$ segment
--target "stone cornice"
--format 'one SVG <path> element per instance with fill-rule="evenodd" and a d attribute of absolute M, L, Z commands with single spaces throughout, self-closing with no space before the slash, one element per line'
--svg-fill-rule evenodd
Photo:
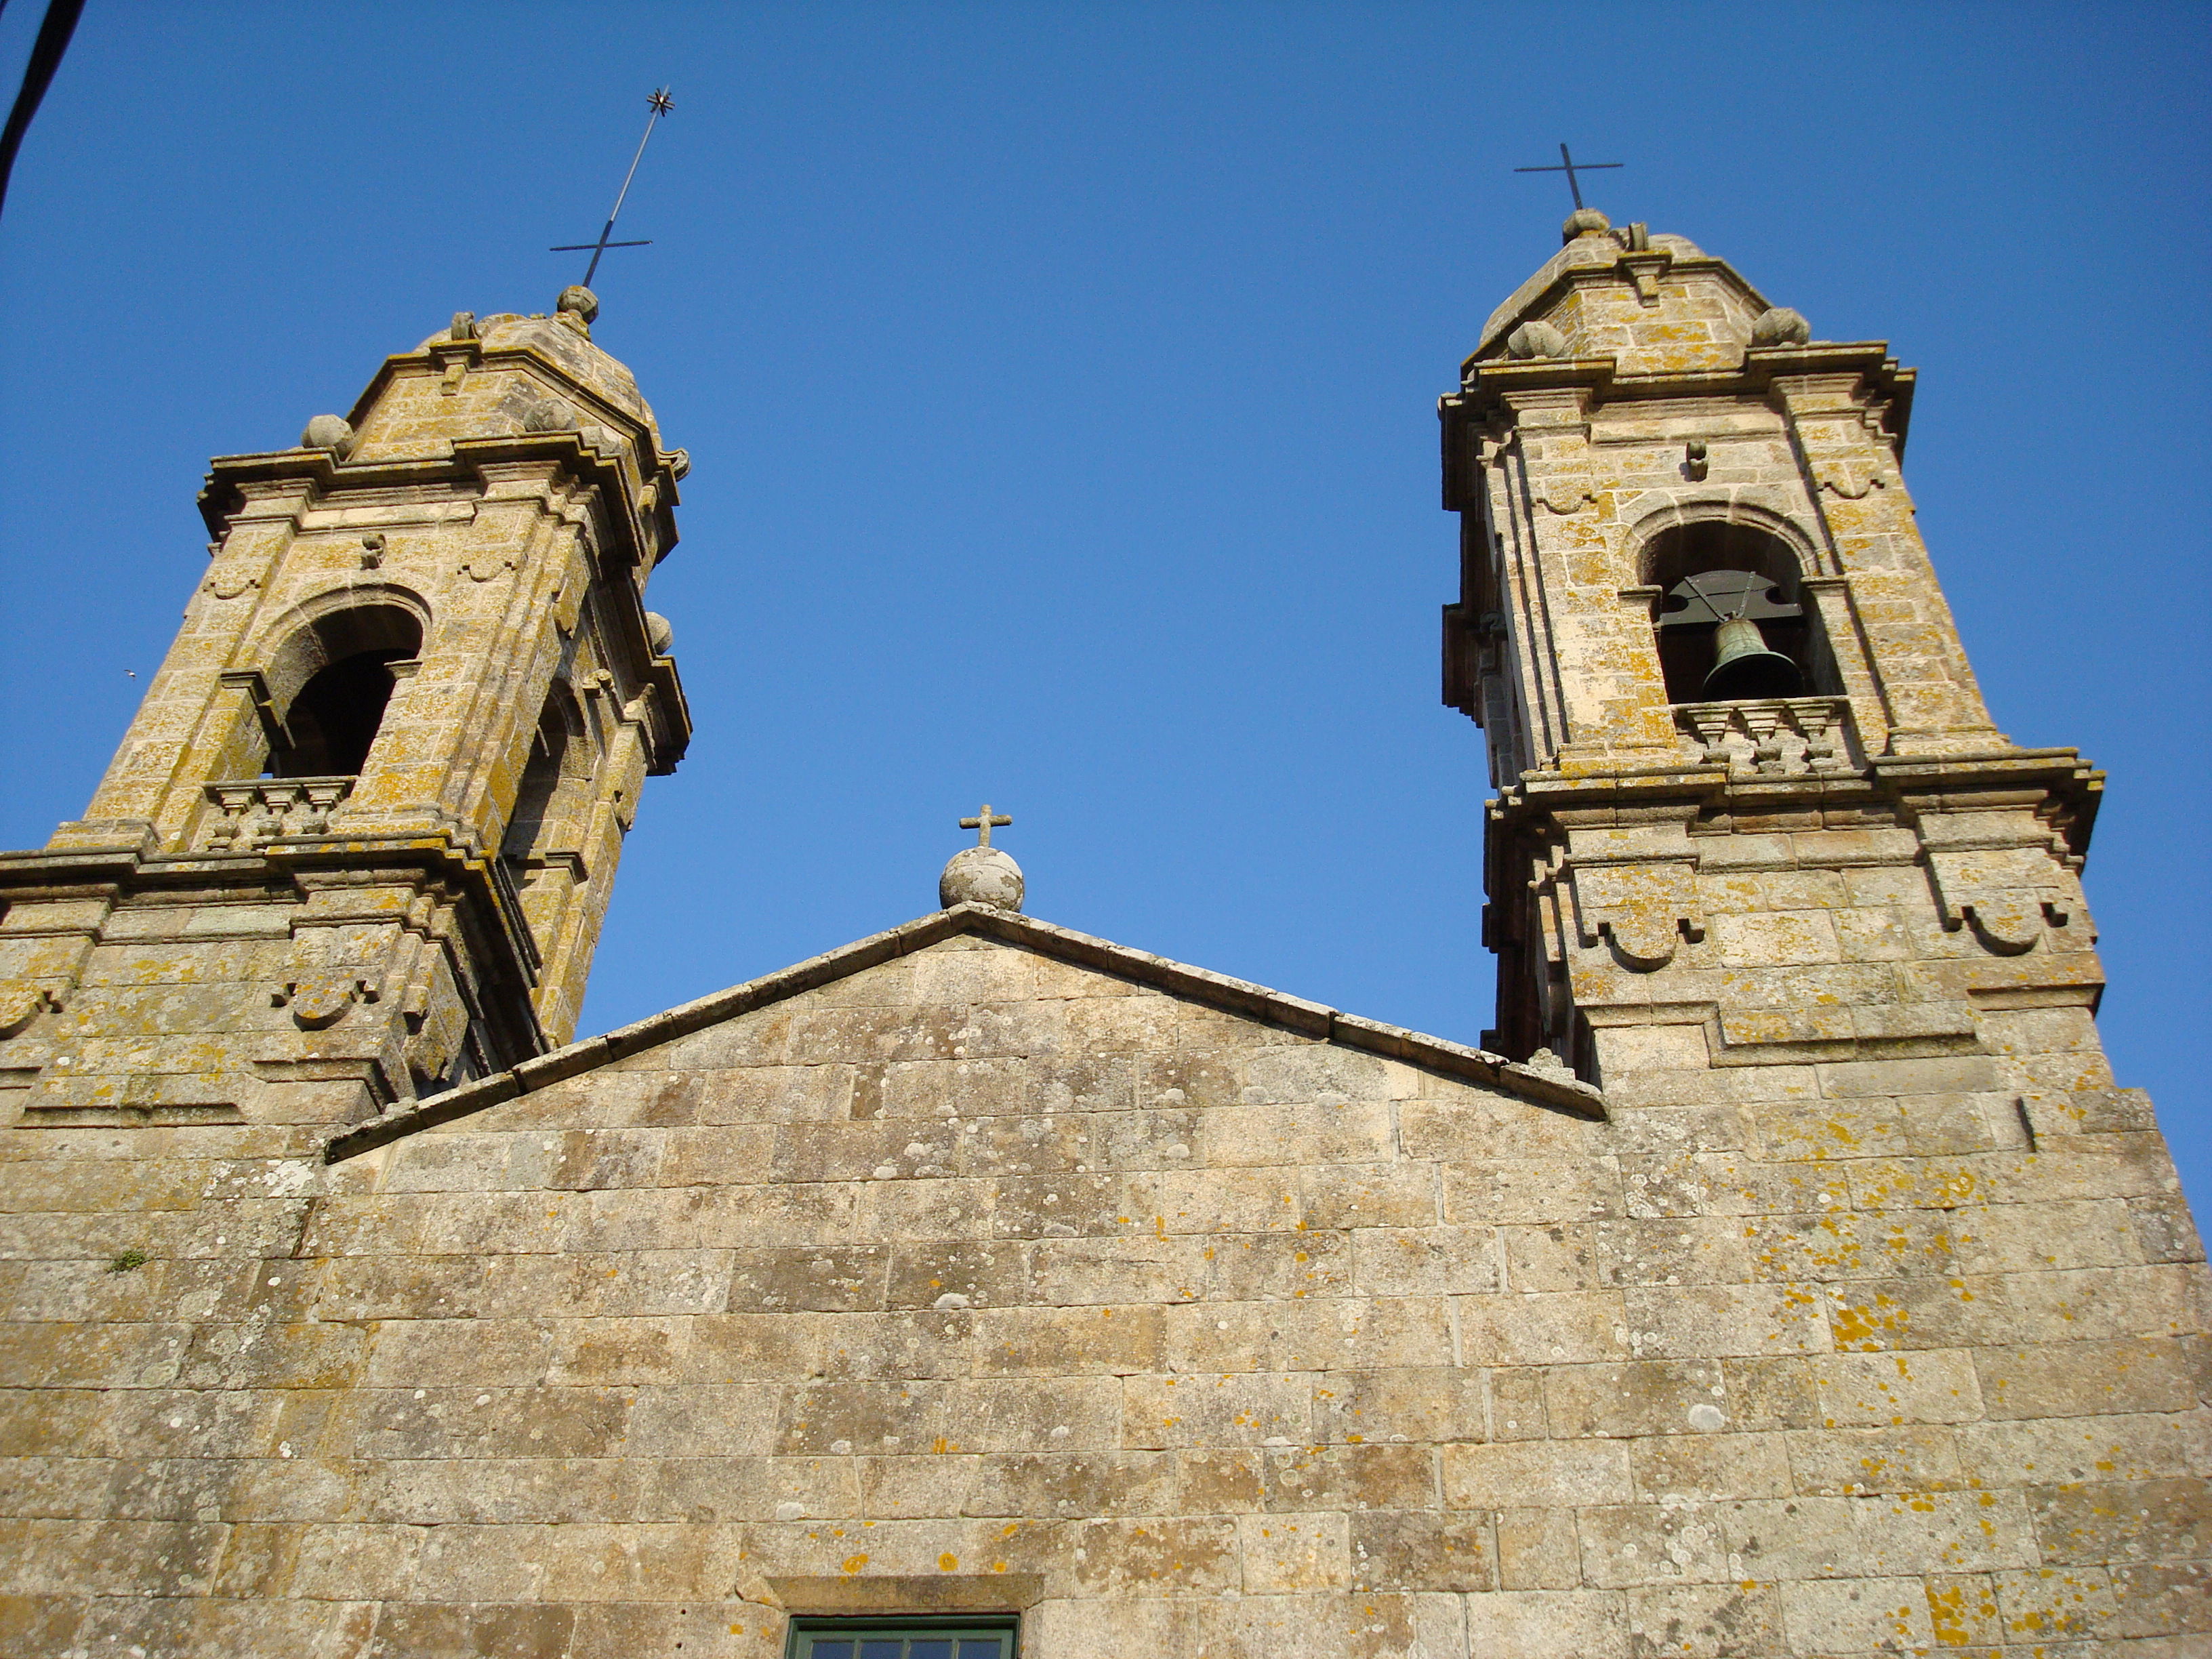
<path fill-rule="evenodd" d="M 0 896 L 12 902 L 92 896 L 119 898 L 135 890 L 219 887 L 228 891 L 258 884 L 271 889 L 292 888 L 319 870 L 372 873 L 404 871 L 445 883 L 477 914 L 484 931 L 501 940 L 525 985 L 534 982 L 538 955 L 517 898 L 495 874 L 494 862 L 440 836 L 339 836 L 277 840 L 252 853 L 174 857 L 149 856 L 137 848 L 0 852 Z"/>
<path fill-rule="evenodd" d="M 1515 396 L 1576 389 L 1586 392 L 1593 410 L 1608 404 L 1685 398 L 1732 397 L 1766 398 L 1778 385 L 1815 376 L 1849 376 L 1859 388 L 1862 402 L 1885 410 L 1888 430 L 1900 458 L 1905 443 L 1917 374 L 1889 356 L 1885 342 L 1862 342 L 1747 349 L 1741 363 L 1733 370 L 1658 374 L 1621 374 L 1611 356 L 1571 358 L 1492 361 L 1469 364 L 1461 392 L 1441 398 L 1438 408 L 1444 419 L 1480 422 L 1512 418 Z"/>
<path fill-rule="evenodd" d="M 1911 816 L 1929 811 L 2030 805 L 2057 809 L 2061 830 L 2076 856 L 2086 854 L 2105 777 L 2071 748 L 2034 749 L 2008 747 L 1939 756 L 1870 757 L 1863 772 L 1741 775 L 1717 766 L 1695 763 L 1577 773 L 1528 772 L 1489 802 L 1488 814 L 1500 830 L 1570 815 L 1620 810 L 1644 817 L 1673 803 L 1694 803 L 1698 811 L 1762 816 L 1834 807 L 1885 806 Z"/>
<path fill-rule="evenodd" d="M 1317 1003 L 987 906 L 963 903 L 608 1033 L 570 1045 L 337 1135 L 326 1146 L 325 1161 L 335 1163 L 414 1133 L 447 1123 L 961 935 L 988 937 L 1239 1015 L 1510 1093 L 1589 1119 L 1607 1117 L 1602 1095 L 1589 1085 L 1475 1048 L 1347 1014 Z"/>
<path fill-rule="evenodd" d="M 465 438 L 453 441 L 447 454 L 354 462 L 340 460 L 332 449 L 307 447 L 216 457 L 198 500 L 210 536 L 221 539 L 243 502 L 249 485 L 295 481 L 307 487 L 302 511 L 319 505 L 331 495 L 347 490 L 416 489 L 459 483 L 482 488 L 486 468 L 517 463 L 553 463 L 587 488 L 601 489 L 613 510 L 607 516 L 619 544 L 603 550 L 603 556 L 624 565 L 652 564 L 655 556 L 638 532 L 643 516 L 651 513 L 663 558 L 676 541 L 672 477 L 655 483 L 650 501 L 622 462 L 586 442 L 579 429 Z"/>

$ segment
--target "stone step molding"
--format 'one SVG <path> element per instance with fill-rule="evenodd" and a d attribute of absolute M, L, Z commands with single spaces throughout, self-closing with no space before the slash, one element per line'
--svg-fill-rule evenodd
<path fill-rule="evenodd" d="M 210 807 L 195 842 L 202 850 L 216 853 L 251 851 L 276 839 L 325 835 L 331 813 L 349 793 L 357 780 L 349 775 L 277 779 L 272 778 L 212 781 L 204 787 Z"/>
<path fill-rule="evenodd" d="M 1698 744 L 1707 763 L 1725 766 L 1732 775 L 1790 776 L 1808 774 L 1846 775 L 1862 770 L 1861 752 L 1847 698 L 1837 696 L 1754 700 L 1674 705 L 1677 728 Z"/>

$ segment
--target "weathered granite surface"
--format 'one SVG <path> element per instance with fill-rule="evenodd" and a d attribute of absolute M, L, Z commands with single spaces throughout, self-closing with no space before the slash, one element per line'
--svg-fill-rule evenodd
<path fill-rule="evenodd" d="M 89 814 L 0 874 L 0 1654 L 770 1657 L 793 1613 L 1018 1610 L 1030 1659 L 1785 1656 L 1905 1652 L 2163 1659 L 2212 1652 L 2212 1358 L 2203 1258 L 2148 1102 L 2112 1080 L 2092 1018 L 2104 981 L 2078 880 L 2101 779 L 2069 750 L 2019 749 L 1990 723 L 1898 474 L 1912 378 L 1877 344 L 1826 344 L 1692 245 L 1582 213 L 1563 252 L 1494 316 L 1445 413 L 1447 501 L 1464 515 L 1462 600 L 1446 613 L 1446 699 L 1484 720 L 1493 766 L 1486 937 L 1501 956 L 1498 1053 L 1467 1048 L 969 902 L 600 1037 L 565 1042 L 641 775 L 672 764 L 688 728 L 665 624 L 640 605 L 684 465 L 578 313 L 454 320 L 299 450 L 220 461 L 208 504 L 216 564 Z M 1662 617 L 1679 579 L 1718 569 L 1768 576 L 1804 695 L 1711 703 Z M 263 780 L 307 669 L 413 617 L 422 631 L 358 775 Z M 390 628 L 313 631 L 368 595 Z"/>
<path fill-rule="evenodd" d="M 1850 1066 L 1803 1069 L 1796 1112 L 1647 1104 L 1601 1121 L 1325 1041 L 978 933 L 963 933 L 329 1165 L 290 1127 L 16 1131 L 0 1142 L 7 1232 L 5 1650 L 357 1654 L 779 1654 L 786 1609 L 1019 1606 L 1035 1655 L 1827 1653 L 2157 1636 L 2177 1655 L 2205 1631 L 2202 1275 L 2160 1146 L 2130 1096 L 2095 1092 L 2033 1152 L 1939 1060 L 1921 1082 L 1942 1109 L 1863 1097 Z"/>

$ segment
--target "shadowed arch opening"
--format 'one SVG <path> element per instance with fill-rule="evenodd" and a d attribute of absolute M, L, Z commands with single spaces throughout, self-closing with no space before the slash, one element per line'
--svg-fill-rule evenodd
<path fill-rule="evenodd" d="M 391 603 L 371 603 L 331 611 L 300 628 L 278 651 L 265 675 L 276 720 L 267 773 L 277 778 L 359 775 L 379 732 L 396 681 L 391 665 L 416 657 L 423 637 L 421 619 L 410 610 Z"/>
<path fill-rule="evenodd" d="M 577 848 L 582 842 L 591 796 L 595 749 L 574 694 L 565 685 L 556 684 L 549 696 L 532 741 L 531 750 L 502 843 L 502 855 L 517 865 Z"/>
<path fill-rule="evenodd" d="M 1677 704 L 1754 696 L 1832 694 L 1836 686 L 1832 665 L 1802 589 L 1800 557 L 1788 540 L 1757 525 L 1713 519 L 1673 525 L 1653 536 L 1642 552 L 1642 580 L 1662 592 L 1653 629 L 1668 702 Z M 1715 678 L 1717 665 L 1732 659 L 1738 673 Z M 1773 661 L 1746 660 L 1762 647 Z M 1755 623 L 1755 638 L 1741 623 Z"/>

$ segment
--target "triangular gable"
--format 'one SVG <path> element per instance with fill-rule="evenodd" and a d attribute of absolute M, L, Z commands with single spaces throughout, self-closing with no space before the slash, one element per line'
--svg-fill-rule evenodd
<path fill-rule="evenodd" d="M 980 935 L 1152 988 L 1194 1002 L 1504 1091 L 1594 1120 L 1607 1116 L 1601 1093 L 1564 1073 L 1536 1069 L 1479 1049 L 1348 1014 L 1317 1003 L 988 906 L 963 902 L 778 971 L 552 1052 L 344 1132 L 327 1143 L 325 1161 L 335 1163 L 409 1135 L 459 1119 L 962 935 Z"/>

